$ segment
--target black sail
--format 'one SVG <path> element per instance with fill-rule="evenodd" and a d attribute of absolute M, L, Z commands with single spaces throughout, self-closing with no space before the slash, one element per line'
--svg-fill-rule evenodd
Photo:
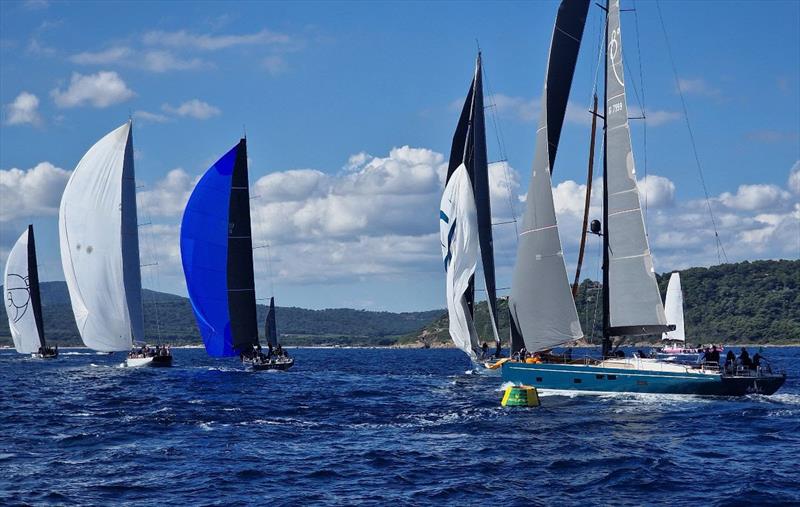
<path fill-rule="evenodd" d="M 265 323 L 265 334 L 266 340 L 268 344 L 274 347 L 278 344 L 278 339 L 276 323 L 275 308 L 274 301 L 274 297 L 270 297 L 270 303 Z"/>
<path fill-rule="evenodd" d="M 28 225 L 28 246 L 27 250 L 28 260 L 28 279 L 30 290 L 30 295 L 34 317 L 39 337 L 40 344 L 42 348 L 46 347 L 44 333 L 40 288 L 33 225 Z"/>
<path fill-rule="evenodd" d="M 546 82 L 547 92 L 546 100 L 547 108 L 547 124 L 550 170 L 552 174 L 569 96 L 588 11 L 589 0 L 563 0 L 560 4 L 552 37 Z"/>
<path fill-rule="evenodd" d="M 233 347 L 238 350 L 245 350 L 258 343 L 258 337 L 251 229 L 249 184 L 246 147 L 246 140 L 242 139 L 239 144 L 232 175 L 229 208 L 228 247 L 227 267 L 228 305 Z"/>

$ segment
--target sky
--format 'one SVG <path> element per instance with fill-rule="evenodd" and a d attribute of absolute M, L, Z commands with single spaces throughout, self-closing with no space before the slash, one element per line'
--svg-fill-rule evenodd
<path fill-rule="evenodd" d="M 58 247 L 57 210 L 64 185 L 83 154 L 97 140 L 132 116 L 144 287 L 185 295 L 178 242 L 182 209 L 198 177 L 247 133 L 254 235 L 254 249 L 258 298 L 275 295 L 280 305 L 313 308 L 348 307 L 399 312 L 445 307 L 445 280 L 438 237 L 438 210 L 451 138 L 472 75 L 478 46 L 483 53 L 493 221 L 506 223 L 524 211 L 546 60 L 558 2 L 49 2 L 0 2 L 0 265 L 27 223 L 35 224 L 41 279 L 63 280 Z M 647 120 L 632 120 L 632 136 L 650 243 L 658 273 L 737 260 L 800 258 L 800 1 L 623 1 L 622 35 L 630 110 L 644 110 Z M 567 270 L 574 271 L 585 190 L 591 104 L 603 18 L 599 7 L 591 5 L 552 181 Z M 506 296 L 516 254 L 514 222 L 494 227 L 499 293 Z M 583 274 L 599 279 L 599 244 L 590 242 Z M 707 202 L 680 99 L 683 95 L 708 197 Z M 724 252 L 715 244 L 710 205 Z M 599 199 L 593 199 L 592 216 L 600 218 Z"/>

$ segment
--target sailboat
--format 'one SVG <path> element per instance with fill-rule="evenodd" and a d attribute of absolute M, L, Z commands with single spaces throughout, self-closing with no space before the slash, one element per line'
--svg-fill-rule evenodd
<path fill-rule="evenodd" d="M 239 356 L 243 363 L 257 370 L 265 369 L 269 359 L 261 351 L 258 336 L 252 242 L 246 140 L 242 140 L 208 169 L 196 185 L 187 203 L 182 220 L 180 236 L 181 257 L 190 302 L 208 355 L 215 358 Z"/>
<path fill-rule="evenodd" d="M 45 340 L 35 242 L 33 226 L 29 225 L 16 242 L 10 251 L 5 267 L 3 284 L 5 295 L 5 303 L 9 326 L 16 351 L 22 354 L 31 354 L 33 358 L 53 359 L 58 356 L 58 348 L 49 347 Z"/>
<path fill-rule="evenodd" d="M 550 177 L 588 7 L 588 0 L 562 0 L 552 37 L 533 168 L 512 283 L 510 302 L 512 351 L 518 355 L 526 350 L 534 355 L 502 364 L 502 377 L 506 381 L 557 390 L 715 395 L 774 394 L 785 381 L 785 374 L 751 369 L 732 374 L 720 370 L 719 365 L 686 365 L 642 357 L 625 358 L 623 354 L 612 354 L 613 339 L 617 337 L 649 335 L 674 330 L 676 326 L 668 324 L 655 276 L 636 182 L 625 91 L 619 0 L 611 0 L 606 3 L 604 127 L 603 222 L 592 224 L 592 231 L 603 238 L 603 337 L 601 359 L 572 359 L 571 355 L 553 355 L 551 349 L 583 336 L 568 281 L 553 205 Z"/>
<path fill-rule="evenodd" d="M 480 52 L 477 59 L 473 78 L 465 100 L 453 138 L 444 191 L 441 201 L 439 218 L 441 247 L 446 277 L 447 302 L 449 318 L 449 332 L 455 345 L 466 353 L 474 363 L 487 358 L 487 351 L 482 348 L 474 320 L 475 288 L 475 273 L 479 256 L 481 261 L 491 327 L 495 344 L 495 357 L 500 355 L 501 345 L 498 329 L 497 306 L 488 168 L 485 129 L 481 58 Z"/>
<path fill-rule="evenodd" d="M 284 352 L 282 347 L 279 342 L 279 336 L 277 330 L 274 296 L 271 298 L 265 322 L 265 336 L 268 346 L 267 361 L 253 365 L 253 369 L 272 370 L 287 370 L 292 367 L 294 363 L 294 359 L 290 357 Z"/>
<path fill-rule="evenodd" d="M 683 295 L 680 276 L 680 272 L 673 272 L 670 277 L 667 288 L 664 305 L 667 322 L 675 325 L 675 330 L 665 331 L 662 335 L 662 341 L 667 344 L 656 353 L 657 358 L 666 360 L 695 363 L 703 359 L 704 349 L 700 347 L 696 348 L 685 348 L 686 339 L 684 321 Z M 714 345 L 714 350 L 721 353 L 724 347 Z"/>
<path fill-rule="evenodd" d="M 69 179 L 62 196 L 59 212 L 60 253 L 74 317 L 83 343 L 88 347 L 100 352 L 130 351 L 134 343 L 142 346 L 142 352 L 130 356 L 126 361 L 127 366 L 172 366 L 172 355 L 159 347 L 159 354 L 150 353 L 146 346 L 143 314 L 132 134 L 132 122 L 128 121 L 102 138 L 90 148 L 79 162 Z"/>

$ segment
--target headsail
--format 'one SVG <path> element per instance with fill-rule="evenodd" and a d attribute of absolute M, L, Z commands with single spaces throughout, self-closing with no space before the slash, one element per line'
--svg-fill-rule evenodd
<path fill-rule="evenodd" d="M 564 0 L 560 7 L 553 33 L 536 142 L 534 163 L 527 196 L 527 204 L 522 224 L 509 304 L 512 334 L 512 349 L 517 350 L 523 346 L 533 351 L 546 349 L 583 336 L 570 288 L 555 215 L 550 174 L 554 162 L 573 75 L 588 8 L 588 0 Z"/>
<path fill-rule="evenodd" d="M 481 55 L 479 54 L 476 63 L 475 73 L 466 98 L 452 142 L 446 185 L 448 184 L 456 171 L 463 165 L 472 191 L 476 213 L 476 224 L 472 232 L 478 239 L 491 325 L 495 341 L 499 344 L 500 340 L 498 330 L 495 271 L 491 215 L 491 207 L 484 116 Z M 471 323 L 474 310 L 474 275 L 464 292 L 467 304 L 467 314 Z"/>
<path fill-rule="evenodd" d="M 258 342 L 250 217 L 246 143 L 243 138 L 239 143 L 215 163 L 198 182 L 188 201 L 181 224 L 181 257 L 190 301 L 208 354 L 213 357 L 233 356 Z"/>
<path fill-rule="evenodd" d="M 667 330 L 664 310 L 656 280 L 641 208 L 629 128 L 621 44 L 619 0 L 611 0 L 608 7 L 606 65 L 606 100 L 605 115 L 606 121 L 604 207 L 606 253 L 607 258 L 604 289 L 608 297 L 608 317 L 604 334 L 608 336 L 636 335 L 660 333 Z"/>
<path fill-rule="evenodd" d="M 127 122 L 100 140 L 88 150 L 71 175 L 62 197 L 59 212 L 59 228 L 61 259 L 75 319 L 84 344 L 89 348 L 106 352 L 129 350 L 133 340 L 144 342 L 141 286 L 131 123 Z"/>
<path fill-rule="evenodd" d="M 440 205 L 440 237 L 446 275 L 447 302 L 449 317 L 449 329 L 450 335 L 456 345 L 473 359 L 477 358 L 479 347 L 478 339 L 473 320 L 468 296 L 478 259 L 477 216 L 471 184 L 465 165 L 461 164 L 449 179 Z"/>
<path fill-rule="evenodd" d="M 684 322 L 683 299 L 679 272 L 674 272 L 671 276 L 668 284 L 665 301 L 665 312 L 667 323 L 675 326 L 675 330 L 664 332 L 661 339 L 665 340 L 685 342 Z"/>
<path fill-rule="evenodd" d="M 273 347 L 277 345 L 279 341 L 277 332 L 274 297 L 271 297 L 265 324 L 265 335 L 267 343 Z"/>
<path fill-rule="evenodd" d="M 5 269 L 3 282 L 6 311 L 8 316 L 9 326 L 16 351 L 20 353 L 34 353 L 45 346 L 36 254 L 33 228 L 30 224 L 16 242 L 9 254 Z"/>

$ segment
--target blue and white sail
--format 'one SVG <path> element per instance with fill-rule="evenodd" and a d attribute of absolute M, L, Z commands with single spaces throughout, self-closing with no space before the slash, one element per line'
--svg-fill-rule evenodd
<path fill-rule="evenodd" d="M 103 352 L 130 350 L 133 341 L 141 343 L 145 342 L 138 237 L 138 230 L 131 122 L 127 122 L 94 144 L 82 158 L 73 172 L 63 193 L 59 211 L 60 250 L 63 269 L 78 330 L 85 346 Z"/>
<path fill-rule="evenodd" d="M 258 343 L 257 325 L 249 199 L 246 141 L 242 140 L 215 163 L 198 182 L 189 199 L 182 220 L 180 238 L 181 257 L 189 297 L 207 353 L 213 357 L 234 356 Z"/>
<path fill-rule="evenodd" d="M 3 285 L 5 304 L 12 339 L 17 352 L 26 354 L 35 353 L 45 346 L 41 304 L 33 227 L 29 225 L 11 249 L 5 267 Z"/>
<path fill-rule="evenodd" d="M 477 232 L 477 214 L 471 182 L 465 165 L 461 164 L 449 178 L 440 205 L 440 236 L 444 266 L 446 273 L 446 282 L 447 304 L 449 316 L 449 334 L 456 345 L 473 359 L 477 359 L 480 349 L 477 332 L 474 323 L 471 308 L 471 301 L 468 296 L 476 268 L 479 254 L 479 242 Z"/>

